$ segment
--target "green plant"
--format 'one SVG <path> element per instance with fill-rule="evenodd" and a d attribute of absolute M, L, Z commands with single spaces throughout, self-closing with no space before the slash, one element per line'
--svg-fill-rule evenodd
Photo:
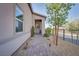
<path fill-rule="evenodd" d="M 33 37 L 35 33 L 34 27 L 32 25 L 31 32 L 31 37 Z"/>
<path fill-rule="evenodd" d="M 51 35 L 54 35 L 54 29 L 55 28 L 51 29 Z"/>
<path fill-rule="evenodd" d="M 46 33 L 45 32 L 44 37 L 48 37 L 50 36 Z"/>
<path fill-rule="evenodd" d="M 45 37 L 49 37 L 52 33 L 51 30 L 53 29 L 49 28 L 46 28 L 45 31 L 44 37 L 45 35 Z"/>
<path fill-rule="evenodd" d="M 48 35 L 51 35 L 51 31 L 52 29 L 48 27 L 45 31 Z"/>

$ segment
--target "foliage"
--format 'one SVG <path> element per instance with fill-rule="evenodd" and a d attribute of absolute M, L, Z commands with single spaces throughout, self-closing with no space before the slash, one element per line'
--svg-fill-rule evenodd
<path fill-rule="evenodd" d="M 48 28 L 45 29 L 45 34 L 44 35 L 45 37 L 49 37 L 52 33 L 51 31 L 52 29 L 48 27 Z"/>
<path fill-rule="evenodd" d="M 48 37 L 50 36 L 46 33 L 45 32 L 44 37 Z"/>
<path fill-rule="evenodd" d="M 54 35 L 54 27 L 52 30 L 52 35 Z"/>
<path fill-rule="evenodd" d="M 73 7 L 71 6 L 75 4 L 63 3 L 51 3 L 53 4 L 48 4 L 46 5 L 47 7 L 48 20 L 48 23 L 52 25 L 57 25 L 62 26 L 63 24 L 67 23 L 66 19 L 68 15 L 69 11 L 69 10 Z"/>
<path fill-rule="evenodd" d="M 33 26 L 32 25 L 31 32 L 31 37 L 33 37 L 35 33 L 35 30 Z"/>
<path fill-rule="evenodd" d="M 68 30 L 71 32 L 79 31 L 79 21 L 73 21 L 67 25 L 70 25 L 68 26 Z"/>

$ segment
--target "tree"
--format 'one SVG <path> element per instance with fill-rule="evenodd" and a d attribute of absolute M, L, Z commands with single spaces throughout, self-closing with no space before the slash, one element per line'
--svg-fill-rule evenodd
<path fill-rule="evenodd" d="M 75 20 L 69 23 L 68 24 L 68 29 L 71 33 L 73 30 L 74 34 L 76 31 L 79 31 L 79 20 Z"/>
<path fill-rule="evenodd" d="M 70 9 L 71 9 L 74 4 L 65 3 L 67 4 L 61 3 L 53 3 L 45 5 L 47 6 L 48 22 L 50 24 L 52 25 L 50 26 L 55 26 L 55 37 L 54 35 L 56 42 L 56 46 L 58 43 L 58 32 L 59 26 L 61 26 L 67 22 L 66 20 Z"/>

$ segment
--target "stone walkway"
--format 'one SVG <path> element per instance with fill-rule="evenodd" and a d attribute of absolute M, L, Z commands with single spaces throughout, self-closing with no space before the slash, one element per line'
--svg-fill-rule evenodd
<path fill-rule="evenodd" d="M 15 52 L 14 55 L 17 56 L 64 56 L 62 55 L 66 56 L 70 56 L 77 55 L 79 56 L 79 46 L 73 44 L 66 41 L 60 40 L 59 41 L 58 46 L 55 46 L 53 43 L 52 37 L 49 38 L 52 40 L 48 40 L 40 35 L 35 35 L 35 36 L 31 38 L 31 39 L 28 43 L 27 49 L 21 49 Z M 51 43 L 51 47 L 49 47 L 49 43 Z"/>
<path fill-rule="evenodd" d="M 43 56 L 41 55 L 46 56 L 51 55 L 49 53 L 49 48 L 48 50 L 49 46 L 49 45 L 46 39 L 47 38 L 45 38 L 40 35 L 35 35 L 35 36 L 31 38 L 31 40 L 28 44 L 28 46 L 26 50 L 23 50 L 23 49 L 18 52 L 17 52 L 13 55 L 21 55 L 34 56 Z"/>
<path fill-rule="evenodd" d="M 45 56 L 48 55 L 49 55 L 49 48 L 48 50 L 49 46 L 46 41 L 46 39 L 44 39 L 41 35 L 37 35 L 33 38 L 32 39 L 29 44 L 30 44 L 28 49 L 26 51 L 27 54 L 26 55 L 38 56 L 42 56 L 43 55 L 44 56 L 45 54 Z"/>

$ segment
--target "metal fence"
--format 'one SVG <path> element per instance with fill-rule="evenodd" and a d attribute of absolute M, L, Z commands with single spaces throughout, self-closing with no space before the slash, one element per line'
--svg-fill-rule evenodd
<path fill-rule="evenodd" d="M 64 40 L 70 42 L 74 44 L 79 45 L 79 33 L 77 32 L 78 33 L 69 32 L 66 30 L 61 30 L 63 31 L 59 31 L 59 37 Z"/>

